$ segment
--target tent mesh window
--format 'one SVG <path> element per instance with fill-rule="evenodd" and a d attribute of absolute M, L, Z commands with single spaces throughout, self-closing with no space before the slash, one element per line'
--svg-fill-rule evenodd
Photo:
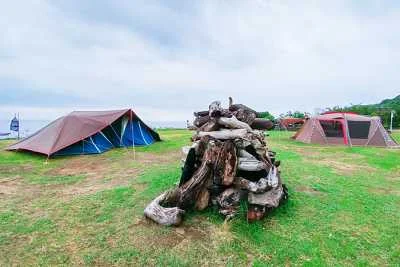
<path fill-rule="evenodd" d="M 338 121 L 328 120 L 320 120 L 320 123 L 323 129 L 326 136 L 327 137 L 344 137 L 342 125 L 342 123 Z"/>
<path fill-rule="evenodd" d="M 348 121 L 349 131 L 350 138 L 359 139 L 368 139 L 370 127 L 370 121 Z"/>

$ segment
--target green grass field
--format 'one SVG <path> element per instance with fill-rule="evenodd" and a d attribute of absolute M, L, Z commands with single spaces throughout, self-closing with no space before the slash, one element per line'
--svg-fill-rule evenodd
<path fill-rule="evenodd" d="M 11 141 L 0 141 L 0 266 L 65 265 L 108 265 L 191 266 L 197 265 L 220 266 L 308 265 L 312 266 L 331 265 L 399 265 L 400 258 L 400 150 L 364 147 L 326 147 L 299 143 L 289 139 L 290 132 L 271 132 L 268 141 L 269 146 L 278 153 L 278 158 L 282 161 L 281 170 L 283 179 L 289 189 L 290 200 L 259 223 L 247 224 L 245 217 L 245 206 L 237 218 L 226 223 L 212 208 L 202 212 L 188 212 L 182 227 L 161 227 L 143 218 L 143 210 L 146 204 L 164 190 L 175 186 L 180 177 L 180 147 L 189 143 L 190 132 L 183 130 L 163 130 L 159 132 L 165 141 L 146 147 L 131 149 L 115 149 L 101 155 L 51 159 L 48 163 L 43 157 L 27 154 L 2 151 Z M 400 142 L 400 131 L 393 134 Z"/>

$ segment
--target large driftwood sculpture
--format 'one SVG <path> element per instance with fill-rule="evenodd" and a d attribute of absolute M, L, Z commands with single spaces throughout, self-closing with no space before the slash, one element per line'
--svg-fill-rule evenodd
<path fill-rule="evenodd" d="M 262 219 L 268 210 L 278 207 L 281 202 L 287 198 L 287 192 L 280 179 L 279 168 L 280 162 L 275 160 L 276 153 L 267 149 L 263 130 L 270 129 L 272 124 L 269 120 L 257 119 L 258 113 L 252 109 L 242 104 L 234 104 L 230 97 L 229 109 L 224 109 L 219 101 L 212 102 L 207 111 L 194 112 L 195 119 L 193 124 L 197 131 L 192 138 L 193 144 L 182 149 L 182 161 L 183 165 L 181 178 L 178 187 L 162 194 L 152 201 L 146 208 L 144 212 L 145 216 L 162 225 L 177 225 L 181 223 L 184 211 L 193 207 L 198 210 L 206 209 L 210 205 L 217 205 L 221 214 L 228 218 L 235 216 L 239 209 L 241 200 L 248 201 L 247 219 L 250 221 Z"/>

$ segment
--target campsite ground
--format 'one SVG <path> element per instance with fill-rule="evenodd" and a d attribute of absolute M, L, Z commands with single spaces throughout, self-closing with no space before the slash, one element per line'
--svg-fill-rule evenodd
<path fill-rule="evenodd" d="M 180 173 L 180 147 L 188 143 L 191 133 L 184 130 L 162 130 L 161 137 L 166 141 L 147 147 L 137 148 L 135 157 L 132 149 L 115 149 L 101 155 L 52 159 L 46 164 L 44 157 L 27 154 L 2 151 L 11 141 L 0 141 L 0 265 L 52 265 L 57 264 L 76 265 L 80 264 L 109 265 L 117 264 L 150 265 L 250 265 L 260 266 L 265 264 L 356 265 L 394 265 L 400 263 L 400 150 L 357 147 L 327 147 L 303 144 L 289 140 L 289 132 L 271 132 L 268 143 L 282 161 L 282 176 L 289 189 L 290 197 L 289 202 L 258 223 L 246 224 L 244 206 L 240 216 L 227 223 L 212 209 L 202 212 L 190 212 L 181 227 L 161 227 L 143 218 L 143 209 L 147 203 L 162 191 L 171 187 L 178 181 Z M 400 132 L 395 132 L 395 136 L 400 142 Z"/>

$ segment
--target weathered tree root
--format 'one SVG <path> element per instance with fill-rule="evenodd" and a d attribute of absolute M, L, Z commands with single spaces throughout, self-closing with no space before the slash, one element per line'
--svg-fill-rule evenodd
<path fill-rule="evenodd" d="M 159 204 L 165 201 L 168 194 L 165 192 L 156 198 L 145 208 L 144 213 L 145 216 L 161 225 L 169 226 L 173 225 L 176 226 L 181 224 L 185 211 L 177 207 L 163 207 Z"/>

